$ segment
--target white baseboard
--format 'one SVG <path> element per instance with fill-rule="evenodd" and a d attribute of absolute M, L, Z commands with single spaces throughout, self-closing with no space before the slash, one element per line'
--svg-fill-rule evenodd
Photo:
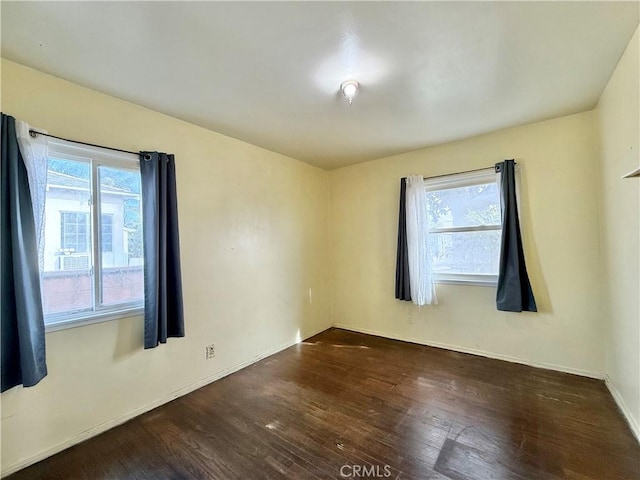
<path fill-rule="evenodd" d="M 334 327 L 346 330 L 402 341 L 429 346 L 435 347 L 458 352 L 471 354 L 489 358 L 495 359 L 551 370 L 602 380 L 604 377 L 602 373 L 542 362 L 537 362 L 498 353 L 485 351 L 476 349 L 430 341 L 399 335 L 391 335 L 378 331 L 340 324 L 334 324 Z"/>
<path fill-rule="evenodd" d="M 640 425 L 631 413 L 619 391 L 616 388 L 608 375 L 605 375 L 605 383 L 608 389 L 615 401 L 618 407 L 622 413 L 630 428 L 634 435 L 640 444 Z"/>
<path fill-rule="evenodd" d="M 126 422 L 140 415 L 187 394 L 238 371 L 318 334 L 331 327 L 326 327 L 304 336 L 300 341 L 292 340 L 264 353 L 230 367 L 177 390 L 159 399 L 118 417 L 84 431 L 60 443 L 13 464 L 2 468 L 1 477 L 7 476 L 64 450 L 72 446 L 89 439 Z"/>

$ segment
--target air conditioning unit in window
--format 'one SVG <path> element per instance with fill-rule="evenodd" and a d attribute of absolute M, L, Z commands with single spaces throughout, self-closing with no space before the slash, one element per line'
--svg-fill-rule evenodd
<path fill-rule="evenodd" d="M 68 255 L 63 255 L 59 257 L 60 265 L 60 270 L 88 270 L 90 264 L 89 259 L 89 255 L 85 254 L 72 254 Z"/>

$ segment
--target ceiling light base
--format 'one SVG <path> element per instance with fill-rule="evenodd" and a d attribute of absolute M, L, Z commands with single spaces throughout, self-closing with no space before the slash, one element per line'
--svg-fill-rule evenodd
<path fill-rule="evenodd" d="M 340 90 L 347 100 L 350 106 L 352 105 L 353 97 L 358 93 L 359 89 L 359 83 L 354 80 L 349 80 L 342 82 L 340 86 Z"/>

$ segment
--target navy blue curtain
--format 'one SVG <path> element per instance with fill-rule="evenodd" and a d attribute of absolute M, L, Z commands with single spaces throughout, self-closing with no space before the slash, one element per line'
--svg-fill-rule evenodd
<path fill-rule="evenodd" d="M 36 384 L 47 375 L 44 320 L 41 296 L 37 242 L 31 197 L 26 168 L 19 150 L 15 126 L 15 118 L 1 113 L 1 183 L 1 229 L 0 233 L 1 307 L 1 365 L 1 391 L 3 392 L 17 385 L 32 386 Z"/>
<path fill-rule="evenodd" d="M 400 185 L 399 217 L 398 224 L 397 256 L 396 269 L 395 298 L 404 301 L 411 301 L 411 295 L 409 269 L 406 224 L 406 178 L 402 178 Z"/>
<path fill-rule="evenodd" d="M 142 191 L 144 264 L 145 315 L 144 330 L 144 348 L 155 348 L 160 343 L 166 343 L 168 337 L 185 337 L 179 242 L 177 199 L 174 155 L 155 152 L 140 152 L 140 163 Z"/>
<path fill-rule="evenodd" d="M 496 301 L 498 310 L 515 312 L 528 311 L 536 312 L 537 308 L 526 267 L 521 234 L 516 193 L 515 174 L 515 160 L 506 160 L 495 165 L 496 172 L 501 174 L 502 224 L 502 231 L 499 272 Z"/>

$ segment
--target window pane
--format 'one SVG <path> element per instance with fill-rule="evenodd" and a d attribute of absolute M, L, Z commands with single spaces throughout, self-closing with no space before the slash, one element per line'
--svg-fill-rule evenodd
<path fill-rule="evenodd" d="M 458 227 L 488 225 L 499 225 L 501 221 L 501 216 L 498 192 L 496 182 L 492 183 L 427 192 L 430 228 L 437 228 Z"/>
<path fill-rule="evenodd" d="M 101 222 L 101 258 L 102 272 L 101 293 L 102 305 L 114 305 L 142 301 L 144 292 L 143 275 L 142 231 L 142 218 L 140 196 L 140 173 L 129 170 L 100 166 L 99 171 Z"/>
<path fill-rule="evenodd" d="M 113 245 L 112 241 L 113 237 L 113 214 L 101 214 L 101 236 L 102 252 L 113 252 Z"/>
<path fill-rule="evenodd" d="M 44 249 L 42 253 L 44 313 L 48 314 L 92 309 L 91 248 L 90 210 L 89 202 L 90 196 L 90 166 L 85 163 L 50 157 L 48 164 L 47 187 L 45 203 Z"/>
<path fill-rule="evenodd" d="M 430 249 L 435 273 L 478 274 L 486 274 L 497 275 L 498 271 L 501 230 L 489 230 L 488 231 L 443 233 L 430 234 Z"/>

